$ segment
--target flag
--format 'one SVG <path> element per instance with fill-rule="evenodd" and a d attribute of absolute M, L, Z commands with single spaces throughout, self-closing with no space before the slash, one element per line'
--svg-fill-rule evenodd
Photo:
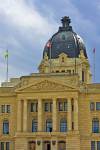
<path fill-rule="evenodd" d="M 5 59 L 9 58 L 8 57 L 8 50 L 6 50 L 4 54 Z"/>
<path fill-rule="evenodd" d="M 51 48 L 51 43 L 50 40 L 47 44 L 47 48 Z"/>
<path fill-rule="evenodd" d="M 93 53 L 95 53 L 95 47 L 93 50 Z"/>

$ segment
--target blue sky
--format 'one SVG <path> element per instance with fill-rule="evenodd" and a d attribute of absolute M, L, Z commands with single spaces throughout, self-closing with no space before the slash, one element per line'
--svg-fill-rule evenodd
<path fill-rule="evenodd" d="M 100 57 L 100 6 L 100 0 L 91 1 L 91 0 L 77 1 L 79 0 L 22 0 L 0 0 L 0 82 L 5 81 L 6 75 L 6 63 L 4 57 L 4 53 L 7 48 L 9 51 L 9 78 L 14 77 L 19 77 L 23 75 L 27 75 L 33 72 L 38 72 L 37 68 L 42 58 L 42 54 L 44 46 L 48 39 L 57 31 L 59 26 L 61 25 L 60 21 L 61 17 L 65 16 L 70 16 L 72 21 L 71 25 L 73 26 L 74 31 L 80 35 L 84 40 L 87 50 L 92 72 L 93 72 L 93 49 L 95 46 L 96 52 L 96 59 L 95 63 L 96 69 L 96 77 L 95 82 L 100 82 L 100 65 L 99 61 Z"/>

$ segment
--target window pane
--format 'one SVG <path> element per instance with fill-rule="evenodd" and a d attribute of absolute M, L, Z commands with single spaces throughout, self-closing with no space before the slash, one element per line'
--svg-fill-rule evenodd
<path fill-rule="evenodd" d="M 67 111 L 67 102 L 64 102 L 64 111 Z"/>
<path fill-rule="evenodd" d="M 31 103 L 31 112 L 36 112 L 37 110 L 37 103 Z"/>
<path fill-rule="evenodd" d="M 10 105 L 5 106 L 7 107 L 7 113 L 10 113 Z"/>
<path fill-rule="evenodd" d="M 99 120 L 97 119 L 93 119 L 92 124 L 92 132 L 95 133 L 99 133 Z"/>
<path fill-rule="evenodd" d="M 45 108 L 43 109 L 47 112 L 49 112 L 49 103 L 45 103 L 44 106 Z"/>
<path fill-rule="evenodd" d="M 91 150 L 96 150 L 95 143 L 95 141 L 91 141 Z"/>
<path fill-rule="evenodd" d="M 96 110 L 100 110 L 100 102 L 96 102 Z"/>
<path fill-rule="evenodd" d="M 52 102 L 50 102 L 50 112 L 52 112 Z"/>
<path fill-rule="evenodd" d="M 97 150 L 100 150 L 100 141 L 97 141 Z"/>
<path fill-rule="evenodd" d="M 59 102 L 59 111 L 63 111 L 63 103 L 61 102 Z"/>
<path fill-rule="evenodd" d="M 1 150 L 4 150 L 4 142 L 1 142 Z"/>
<path fill-rule="evenodd" d="M 90 109 L 91 111 L 95 110 L 95 104 L 96 103 L 92 102 L 90 104 Z"/>
<path fill-rule="evenodd" d="M 65 120 L 61 120 L 60 123 L 60 132 L 66 132 L 67 130 L 67 121 Z"/>
<path fill-rule="evenodd" d="M 5 105 L 1 105 L 1 112 L 4 113 L 5 113 Z"/>
<path fill-rule="evenodd" d="M 8 121 L 4 121 L 3 124 L 3 134 L 9 134 L 9 122 Z"/>
<path fill-rule="evenodd" d="M 46 123 L 46 132 L 52 132 L 52 120 L 47 120 Z"/>
<path fill-rule="evenodd" d="M 37 120 L 33 120 L 32 123 L 32 132 L 37 132 Z"/>
<path fill-rule="evenodd" d="M 10 143 L 8 142 L 6 142 L 6 150 L 10 150 Z"/>

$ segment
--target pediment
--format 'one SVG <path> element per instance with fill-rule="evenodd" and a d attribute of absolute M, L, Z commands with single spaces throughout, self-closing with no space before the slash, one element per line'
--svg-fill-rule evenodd
<path fill-rule="evenodd" d="M 42 80 L 44 81 L 38 82 L 39 83 L 29 85 L 26 87 L 21 88 L 16 91 L 19 92 L 33 92 L 48 91 L 56 91 L 71 90 L 75 90 L 75 88 L 65 85 L 55 82 L 47 80 Z"/>

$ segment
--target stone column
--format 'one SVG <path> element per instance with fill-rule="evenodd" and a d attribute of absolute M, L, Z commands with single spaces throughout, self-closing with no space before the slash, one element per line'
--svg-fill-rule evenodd
<path fill-rule="evenodd" d="M 27 122 L 27 114 L 28 116 L 27 112 L 28 114 L 27 107 L 28 107 L 27 104 L 27 100 L 24 100 L 23 109 L 23 132 L 27 132 L 27 124 L 28 120 Z"/>
<path fill-rule="evenodd" d="M 42 130 L 42 118 L 43 120 L 42 115 L 42 99 L 39 99 L 38 102 L 38 132 L 41 132 Z"/>
<path fill-rule="evenodd" d="M 71 131 L 72 129 L 72 112 L 71 99 L 68 99 L 68 115 L 67 119 L 68 125 L 68 131 Z"/>
<path fill-rule="evenodd" d="M 74 130 L 78 130 L 78 99 L 74 99 Z"/>
<path fill-rule="evenodd" d="M 56 98 L 54 99 L 53 100 L 53 104 L 52 115 L 53 127 L 53 132 L 56 132 L 57 130 L 57 102 Z"/>
<path fill-rule="evenodd" d="M 18 100 L 17 109 L 17 132 L 21 132 L 22 127 L 21 129 L 22 126 L 21 122 L 22 124 L 21 120 L 22 122 L 22 100 Z"/>

